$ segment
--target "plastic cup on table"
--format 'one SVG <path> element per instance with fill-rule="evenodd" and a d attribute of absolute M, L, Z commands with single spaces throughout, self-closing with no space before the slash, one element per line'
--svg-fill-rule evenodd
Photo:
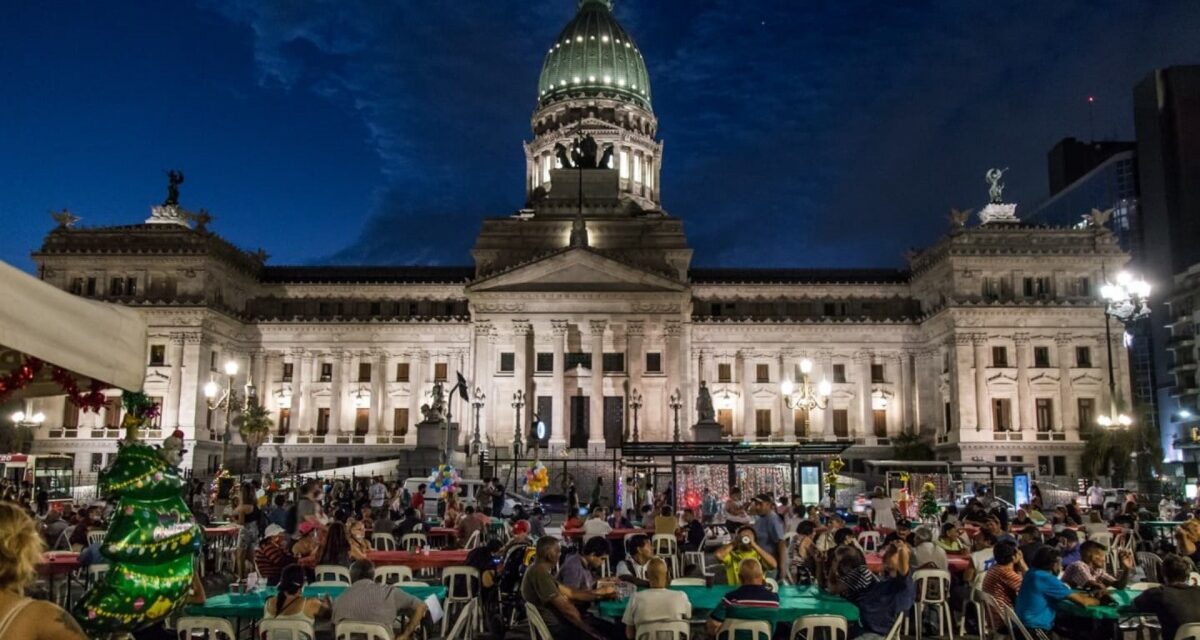
<path fill-rule="evenodd" d="M 712 588 L 714 585 L 714 575 L 705 575 L 705 588 Z"/>

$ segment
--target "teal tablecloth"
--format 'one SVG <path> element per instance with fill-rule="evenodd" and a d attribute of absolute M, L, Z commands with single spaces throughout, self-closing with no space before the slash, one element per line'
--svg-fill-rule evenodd
<path fill-rule="evenodd" d="M 813 586 L 782 585 L 780 589 L 780 609 L 751 608 L 735 609 L 732 618 L 768 620 L 774 623 L 790 623 L 795 619 L 804 615 L 827 614 L 843 616 L 850 622 L 856 622 L 859 618 L 859 612 L 856 606 L 842 597 L 824 592 Z M 676 586 L 669 589 L 685 593 L 693 606 L 693 619 L 707 618 L 710 612 L 717 607 L 724 595 L 736 587 L 725 585 L 717 585 L 712 587 L 694 586 Z M 601 616 L 619 621 L 624 613 L 628 599 L 602 601 L 597 604 Z"/>
<path fill-rule="evenodd" d="M 1142 593 L 1141 591 L 1126 589 L 1111 591 L 1112 602 L 1091 607 L 1084 607 L 1068 600 L 1063 600 L 1056 603 L 1055 608 L 1061 613 L 1082 618 L 1106 620 L 1117 620 L 1138 614 L 1132 607 L 1132 600 Z"/>
<path fill-rule="evenodd" d="M 234 594 L 228 593 L 208 598 L 204 605 L 191 605 L 185 608 L 186 614 L 192 616 L 209 616 L 225 618 L 262 619 L 267 599 L 275 595 L 277 590 L 273 587 L 267 587 L 254 593 L 242 594 Z M 423 600 L 432 594 L 440 600 L 445 598 L 446 590 L 445 586 L 404 587 L 400 590 Z M 308 597 L 319 597 L 325 595 L 336 599 L 347 587 L 309 587 L 304 588 L 304 595 Z"/>

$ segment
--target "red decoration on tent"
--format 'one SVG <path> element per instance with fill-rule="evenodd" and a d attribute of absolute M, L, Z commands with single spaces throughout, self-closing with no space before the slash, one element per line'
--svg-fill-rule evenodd
<path fill-rule="evenodd" d="M 88 390 L 81 392 L 73 374 L 55 365 L 52 369 L 52 379 L 57 383 L 73 404 L 85 411 L 99 412 L 104 405 L 106 399 L 102 391 L 110 386 L 97 380 L 92 380 Z M 44 367 L 44 363 L 37 358 L 25 357 L 19 367 L 6 375 L 0 377 L 0 401 L 4 400 L 7 396 L 28 386 Z"/>

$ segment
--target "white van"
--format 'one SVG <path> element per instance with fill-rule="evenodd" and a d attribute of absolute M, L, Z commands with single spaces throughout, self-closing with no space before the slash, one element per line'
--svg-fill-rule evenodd
<path fill-rule="evenodd" d="M 478 479 L 460 479 L 459 484 L 459 502 L 462 507 L 471 506 L 477 506 L 477 498 L 485 483 Z M 435 504 L 439 497 L 437 493 L 429 487 L 429 477 L 410 477 L 403 482 L 402 487 L 408 490 L 410 494 L 416 494 L 418 486 L 422 484 L 426 484 L 425 498 L 428 503 Z"/>

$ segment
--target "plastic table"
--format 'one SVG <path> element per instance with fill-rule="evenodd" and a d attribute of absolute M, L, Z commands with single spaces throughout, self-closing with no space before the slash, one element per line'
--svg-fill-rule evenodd
<path fill-rule="evenodd" d="M 755 608 L 735 609 L 731 617 L 766 620 L 776 623 L 790 623 L 800 616 L 819 614 L 839 615 L 854 623 L 859 619 L 858 607 L 841 597 L 824 592 L 814 586 L 780 585 L 780 607 L 776 609 Z M 684 592 L 693 606 L 693 618 L 704 619 L 718 606 L 724 596 L 737 587 L 728 585 L 714 585 L 713 587 L 695 586 L 684 586 L 668 587 L 672 590 Z M 628 604 L 627 599 L 600 601 L 597 608 L 601 616 L 620 621 Z"/>

